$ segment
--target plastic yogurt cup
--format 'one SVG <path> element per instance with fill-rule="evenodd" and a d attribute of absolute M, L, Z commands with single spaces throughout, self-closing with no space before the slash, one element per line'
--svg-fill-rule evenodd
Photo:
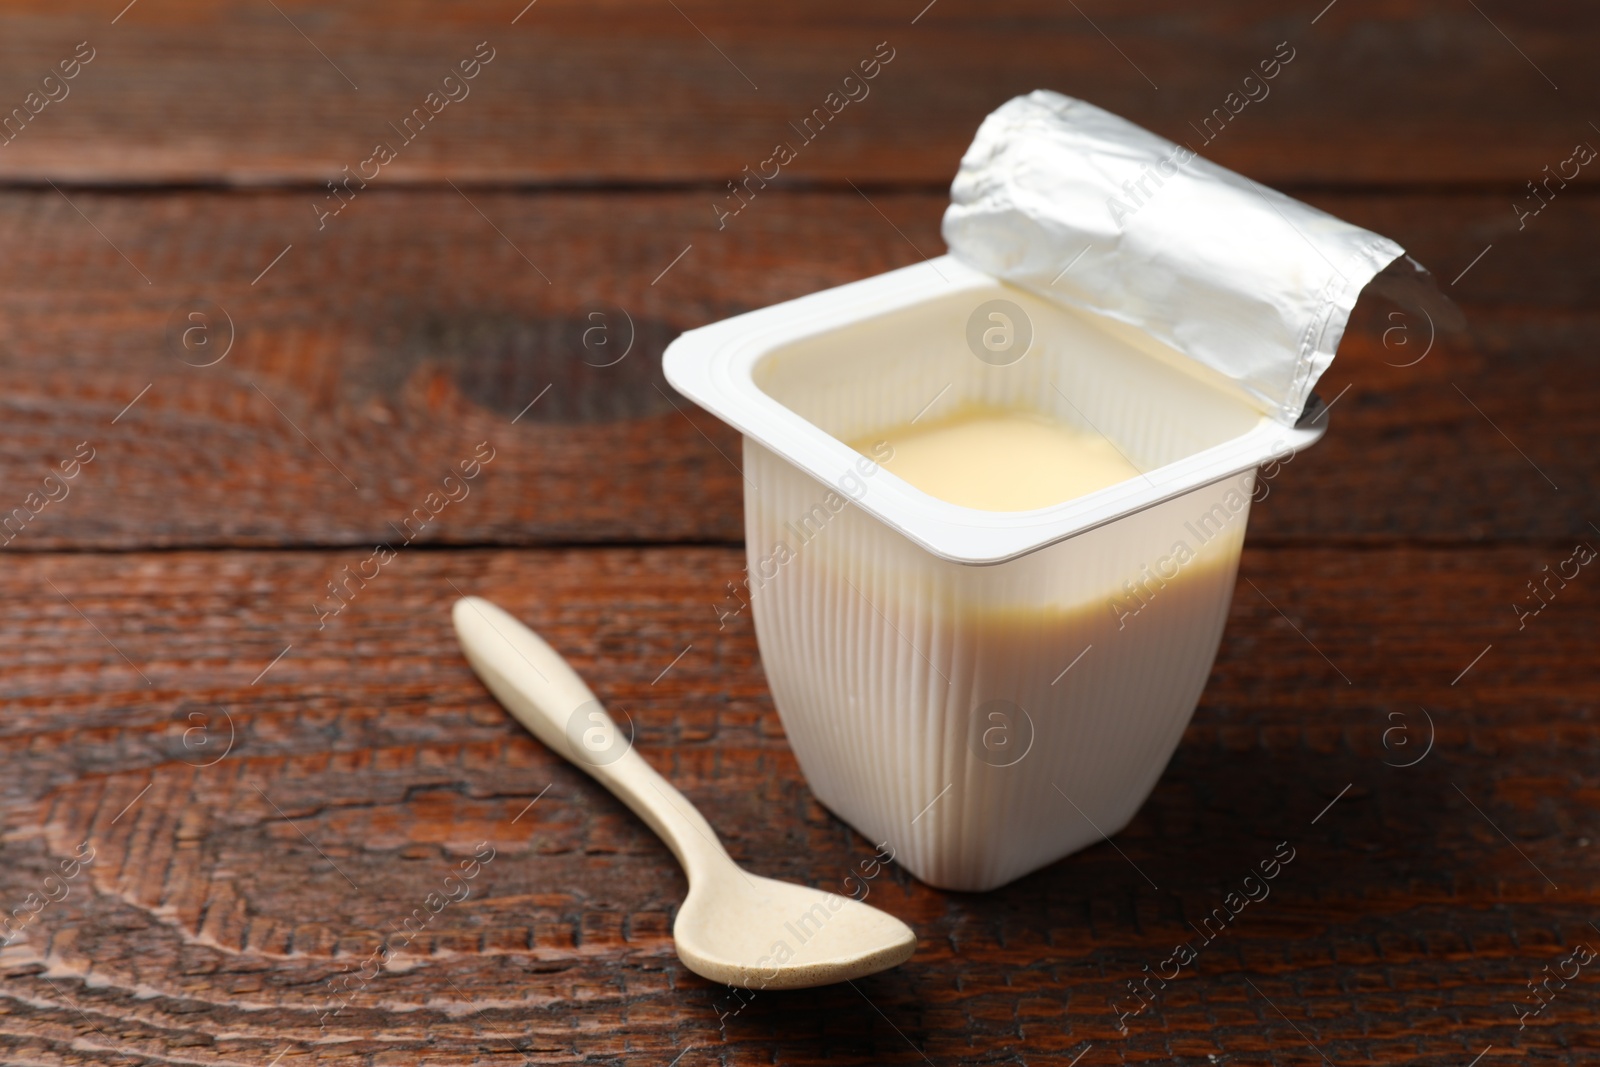
<path fill-rule="evenodd" d="M 803 772 L 819 800 L 930 885 L 959 890 L 992 889 L 1117 832 L 1135 815 L 1171 757 L 1209 676 L 1233 590 L 1258 467 L 1317 441 L 1324 420 L 1302 416 L 1303 395 L 1272 404 L 1246 383 L 1119 315 L 1048 298 L 949 255 L 692 330 L 668 346 L 663 367 L 673 387 L 744 434 L 748 587 L 761 655 L 779 714 Z M 1029 413 L 1107 438 L 1140 474 L 1060 504 L 1024 511 L 984 511 L 936 499 L 847 444 L 968 407 Z"/>

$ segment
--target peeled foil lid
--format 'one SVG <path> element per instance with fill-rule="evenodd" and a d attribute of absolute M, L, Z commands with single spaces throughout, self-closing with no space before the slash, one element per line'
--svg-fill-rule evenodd
<path fill-rule="evenodd" d="M 1187 357 L 1233 380 L 1273 418 L 1290 426 L 1297 421 L 1314 384 L 1332 361 L 1361 288 L 1405 251 L 1399 245 L 1201 158 L 1189 146 L 1176 144 L 1086 102 L 1047 90 L 1009 100 L 985 119 L 961 162 L 941 228 L 951 253 L 972 266 L 1062 304 L 1099 313 L 1137 328 Z"/>

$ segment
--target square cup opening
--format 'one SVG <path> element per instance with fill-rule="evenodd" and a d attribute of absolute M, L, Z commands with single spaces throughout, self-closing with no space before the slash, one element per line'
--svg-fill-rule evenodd
<path fill-rule="evenodd" d="M 1290 454 L 1320 438 L 1324 426 L 1288 427 L 1275 422 L 1234 383 L 1134 328 L 1104 316 L 1055 304 L 945 256 L 691 330 L 670 345 L 663 360 L 666 376 L 679 391 L 826 487 L 849 487 L 852 503 L 940 559 L 976 566 L 1006 562 Z M 860 465 L 873 463 L 854 448 L 887 431 L 958 416 L 964 409 L 1035 416 L 1109 443 L 1137 474 L 1046 506 L 1017 510 L 983 510 L 936 498 L 883 468 L 864 480 Z"/>
<path fill-rule="evenodd" d="M 752 381 L 763 393 L 835 441 L 847 445 L 968 412 L 1030 415 L 1070 427 L 1086 437 L 1105 439 L 1143 475 L 1243 436 L 1259 425 L 1262 416 L 1229 383 L 1128 327 L 1103 317 L 1057 305 L 997 280 L 952 291 L 934 292 L 923 300 L 821 330 L 768 349 L 751 367 Z"/>

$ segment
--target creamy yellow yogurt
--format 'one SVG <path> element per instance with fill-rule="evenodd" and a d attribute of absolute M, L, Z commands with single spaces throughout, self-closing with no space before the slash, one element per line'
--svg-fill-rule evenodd
<path fill-rule="evenodd" d="M 949 503 L 990 511 L 1022 511 L 1057 505 L 1141 474 L 1103 435 L 1086 433 L 1040 414 L 971 409 L 921 425 L 910 425 L 851 443 L 859 452 L 881 458 L 886 440 L 893 453 L 881 466 L 923 491 Z"/>

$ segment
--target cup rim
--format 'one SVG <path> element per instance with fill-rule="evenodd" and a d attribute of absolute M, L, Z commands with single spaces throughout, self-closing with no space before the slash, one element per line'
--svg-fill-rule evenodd
<path fill-rule="evenodd" d="M 685 332 L 669 344 L 662 357 L 665 379 L 684 396 L 825 485 L 837 486 L 854 476 L 863 456 L 763 391 L 754 380 L 754 368 L 769 353 L 795 341 L 924 302 L 931 295 L 1009 285 L 1002 280 L 947 255 L 742 314 Z M 1013 512 L 987 511 L 949 503 L 925 493 L 884 469 L 851 502 L 938 558 L 962 564 L 989 565 L 1010 561 L 1295 452 L 1317 441 L 1326 430 L 1326 419 L 1307 427 L 1287 427 L 1263 412 L 1254 426 L 1235 437 L 1112 486 L 1046 508 Z"/>

